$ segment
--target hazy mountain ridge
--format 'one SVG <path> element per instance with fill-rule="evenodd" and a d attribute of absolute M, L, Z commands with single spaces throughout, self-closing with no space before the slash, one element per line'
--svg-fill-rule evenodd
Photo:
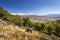
<path fill-rule="evenodd" d="M 60 18 L 60 14 L 50 14 L 41 16 L 35 15 L 22 15 L 20 16 L 27 17 L 39 18 L 41 17 L 42 18 Z"/>
<path fill-rule="evenodd" d="M 60 14 L 47 14 L 49 15 L 45 15 L 45 17 L 49 17 L 56 18 L 60 18 Z"/>

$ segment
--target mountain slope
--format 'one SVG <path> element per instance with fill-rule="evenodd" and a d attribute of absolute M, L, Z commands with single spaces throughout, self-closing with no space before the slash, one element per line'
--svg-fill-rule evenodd
<path fill-rule="evenodd" d="M 56 18 L 60 18 L 60 14 L 48 14 L 50 15 L 45 15 L 45 17 L 51 17 Z"/>
<path fill-rule="evenodd" d="M 22 29 L 20 28 L 17 29 L 18 25 L 16 28 L 14 24 L 11 24 L 7 25 L 7 22 L 2 20 L 0 20 L 0 40 L 55 40 L 59 40 L 60 38 L 57 37 L 53 35 L 54 36 L 50 36 L 46 34 L 33 30 L 33 32 L 32 33 L 26 32 L 24 32 L 18 29 Z M 24 30 L 23 28 L 22 30 Z M 25 28 L 25 30 L 26 30 L 26 29 Z M 57 38 L 58 39 L 56 39 L 56 38 Z"/>

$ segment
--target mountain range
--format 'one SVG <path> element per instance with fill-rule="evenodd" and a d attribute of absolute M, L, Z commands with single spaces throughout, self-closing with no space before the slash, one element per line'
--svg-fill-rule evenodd
<path fill-rule="evenodd" d="M 28 17 L 39 18 L 60 18 L 60 14 L 50 14 L 41 16 L 35 15 L 20 15 L 24 17 Z"/>
<path fill-rule="evenodd" d="M 60 14 L 47 14 L 49 15 L 45 15 L 45 17 L 49 17 L 56 18 L 60 18 Z"/>

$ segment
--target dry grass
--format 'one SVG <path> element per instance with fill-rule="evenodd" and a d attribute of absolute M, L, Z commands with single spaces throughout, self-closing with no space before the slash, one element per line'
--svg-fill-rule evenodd
<path fill-rule="evenodd" d="M 55 36 L 52 37 L 43 33 L 37 32 L 39 31 L 34 31 L 31 33 L 27 32 L 23 32 L 18 30 L 14 27 L 15 26 L 11 24 L 9 28 L 9 25 L 4 24 L 0 24 L 0 40 L 56 40 L 54 39 L 59 40 L 58 38 L 55 38 Z M 25 30 L 25 29 L 24 28 L 24 30 Z"/>

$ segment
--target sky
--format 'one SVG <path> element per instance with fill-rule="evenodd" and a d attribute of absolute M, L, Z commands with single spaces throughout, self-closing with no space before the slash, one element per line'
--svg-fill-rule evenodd
<path fill-rule="evenodd" d="M 14 15 L 17 15 L 15 14 L 20 15 L 42 15 L 55 14 L 60 14 L 60 0 L 0 0 L 0 6 L 1 6 L 10 13 Z"/>

